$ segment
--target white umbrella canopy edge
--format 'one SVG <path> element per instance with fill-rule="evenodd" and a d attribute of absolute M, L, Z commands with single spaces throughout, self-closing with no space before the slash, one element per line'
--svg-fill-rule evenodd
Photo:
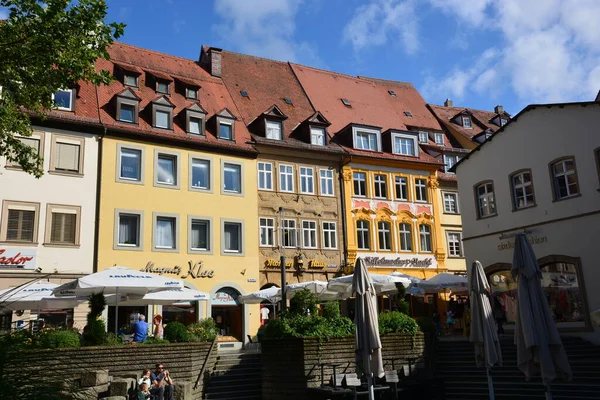
<path fill-rule="evenodd" d="M 265 301 L 270 301 L 268 302 L 274 303 L 281 300 L 281 289 L 275 286 L 269 288 L 246 294 L 238 297 L 238 301 L 242 304 L 259 304 Z"/>
<path fill-rule="evenodd" d="M 467 278 L 461 275 L 457 275 L 449 273 L 440 273 L 428 279 L 426 279 L 416 284 L 416 286 L 423 289 L 428 292 L 434 291 L 435 292 L 439 292 L 449 290 L 454 290 L 466 288 L 468 287 L 468 282 Z"/>
<path fill-rule="evenodd" d="M 0 310 L 10 311 L 19 310 L 63 309 L 76 307 L 87 299 L 72 296 L 66 297 L 54 297 L 53 290 L 60 285 L 54 283 L 42 281 L 35 281 L 13 288 L 11 288 L 0 291 Z"/>
<path fill-rule="evenodd" d="M 396 288 L 395 284 L 399 283 L 408 288 L 411 285 L 411 281 L 407 278 L 390 275 L 376 274 L 368 273 L 372 283 L 378 295 L 384 292 L 394 292 Z M 352 297 L 354 274 L 353 274 L 331 279 L 328 282 L 327 288 L 329 291 L 341 293 L 346 295 L 346 298 Z"/>

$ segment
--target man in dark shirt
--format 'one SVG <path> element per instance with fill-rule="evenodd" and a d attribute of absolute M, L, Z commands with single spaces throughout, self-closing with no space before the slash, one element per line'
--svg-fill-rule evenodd
<path fill-rule="evenodd" d="M 165 369 L 162 363 L 158 363 L 156 366 L 156 371 L 151 374 L 151 378 L 152 386 L 151 390 L 152 395 L 157 396 L 158 400 L 174 400 L 175 387 L 174 382 L 171 377 L 169 371 Z"/>
<path fill-rule="evenodd" d="M 145 320 L 145 316 L 142 314 L 139 315 L 139 320 L 133 325 L 132 330 L 134 335 L 132 340 L 137 343 L 140 343 L 146 340 L 147 335 L 148 331 L 148 324 Z"/>

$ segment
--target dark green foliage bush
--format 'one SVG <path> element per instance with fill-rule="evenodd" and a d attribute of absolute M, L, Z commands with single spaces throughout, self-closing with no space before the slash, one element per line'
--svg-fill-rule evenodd
<path fill-rule="evenodd" d="M 169 322 L 164 329 L 164 338 L 170 342 L 174 343 L 189 342 L 192 340 L 192 335 L 188 331 L 187 327 L 181 323 L 177 322 Z"/>
<path fill-rule="evenodd" d="M 45 349 L 61 348 L 80 347 L 80 337 L 75 331 L 68 329 L 62 329 L 58 330 L 50 329 L 43 329 L 34 336 L 33 347 Z"/>
<path fill-rule="evenodd" d="M 323 317 L 330 319 L 341 317 L 341 313 L 340 309 L 339 302 L 330 301 L 325 304 L 323 310 Z"/>
<path fill-rule="evenodd" d="M 396 283 L 397 294 L 395 295 L 396 301 L 396 310 L 401 313 L 409 315 L 410 305 L 406 298 L 406 289 L 402 283 Z"/>
<path fill-rule="evenodd" d="M 307 289 L 303 289 L 303 290 L 296 292 L 290 300 L 290 314 L 307 315 L 317 315 L 318 309 L 318 300 L 311 291 Z"/>
<path fill-rule="evenodd" d="M 169 341 L 165 339 L 162 339 L 150 337 L 140 344 L 146 345 L 165 344 L 171 343 Z"/>
<path fill-rule="evenodd" d="M 218 336 L 219 330 L 215 322 L 212 318 L 207 318 L 200 321 L 190 325 L 187 328 L 190 334 L 200 341 L 212 341 Z"/>
<path fill-rule="evenodd" d="M 122 334 L 118 336 L 111 332 L 110 332 L 106 335 L 105 344 L 105 345 L 110 346 L 118 346 L 123 344 L 123 339 Z"/>
<path fill-rule="evenodd" d="M 87 324 L 82 335 L 81 344 L 84 346 L 98 346 L 106 344 L 106 326 L 103 320 L 99 319 L 106 305 L 105 296 L 101 293 L 90 296 L 89 303 L 89 308 L 90 310 L 87 315 Z"/>
<path fill-rule="evenodd" d="M 408 315 L 395 311 L 391 312 L 384 312 L 379 315 L 379 327 L 380 335 L 383 335 L 391 333 L 398 333 L 414 335 L 419 331 L 419 327 L 416 321 Z"/>
<path fill-rule="evenodd" d="M 432 318 L 426 317 L 421 317 L 417 319 L 417 322 L 421 331 L 421 332 L 425 333 L 436 334 L 436 327 L 434 322 Z"/>

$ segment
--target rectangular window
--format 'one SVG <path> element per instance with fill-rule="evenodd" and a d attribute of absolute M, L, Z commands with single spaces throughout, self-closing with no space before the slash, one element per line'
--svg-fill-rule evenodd
<path fill-rule="evenodd" d="M 337 249 L 337 237 L 336 222 L 322 222 L 323 238 L 323 249 Z"/>
<path fill-rule="evenodd" d="M 462 240 L 461 236 L 462 236 L 460 232 L 447 232 L 447 236 L 448 252 L 449 257 L 463 257 L 462 246 Z"/>
<path fill-rule="evenodd" d="M 354 172 L 353 174 L 354 194 L 355 196 L 359 196 L 363 197 L 366 196 L 366 173 L 362 172 Z"/>
<path fill-rule="evenodd" d="M 224 192 L 238 193 L 242 193 L 241 184 L 242 186 L 241 175 L 241 165 L 235 164 L 223 163 L 223 186 Z"/>
<path fill-rule="evenodd" d="M 397 200 L 406 201 L 408 200 L 408 185 L 407 178 L 405 177 L 396 176 L 395 179 L 395 192 L 396 198 Z"/>
<path fill-rule="evenodd" d="M 399 223 L 400 245 L 400 251 L 413 252 L 412 239 L 412 231 L 410 223 Z"/>
<path fill-rule="evenodd" d="M 389 222 L 381 221 L 377 223 L 378 230 L 379 248 L 380 251 L 391 251 L 392 247 L 391 240 L 391 226 Z"/>
<path fill-rule="evenodd" d="M 431 228 L 429 225 L 428 225 L 423 224 L 419 225 L 420 236 L 420 240 L 421 252 L 432 252 Z"/>
<path fill-rule="evenodd" d="M 120 121 L 124 122 L 135 123 L 136 120 L 135 116 L 136 108 L 134 105 L 126 104 L 120 104 L 119 119 Z"/>
<path fill-rule="evenodd" d="M 374 151 L 378 151 L 377 140 L 377 134 L 359 131 L 355 133 L 356 148 L 359 149 Z"/>
<path fill-rule="evenodd" d="M 521 172 L 511 175 L 511 182 L 512 188 L 514 209 L 520 209 L 527 208 L 535 205 L 535 199 L 532 181 L 531 170 Z"/>
<path fill-rule="evenodd" d="M 504 118 L 501 118 L 500 121 L 501 126 L 503 126 L 507 124 L 508 123 L 508 119 Z"/>
<path fill-rule="evenodd" d="M 120 148 L 120 173 L 119 178 L 125 180 L 137 181 L 141 181 L 142 161 L 142 151 L 140 150 L 125 148 Z"/>
<path fill-rule="evenodd" d="M 77 240 L 76 236 L 77 232 L 77 226 L 78 222 L 76 213 L 51 212 L 50 233 L 50 238 L 49 243 L 54 244 L 69 244 L 73 245 L 77 244 Z"/>
<path fill-rule="evenodd" d="M 302 245 L 305 248 L 317 248 L 317 236 L 316 221 L 302 221 L 302 236 L 303 240 Z"/>
<path fill-rule="evenodd" d="M 272 171 L 273 167 L 272 163 L 258 162 L 258 185 L 259 189 L 266 190 L 273 190 L 272 183 L 273 179 L 272 178 Z"/>
<path fill-rule="evenodd" d="M 282 140 L 282 124 L 281 122 L 273 121 L 267 121 L 266 124 L 266 137 L 267 139 L 278 140 Z"/>
<path fill-rule="evenodd" d="M 471 118 L 466 116 L 463 116 L 462 119 L 462 123 L 463 127 L 468 129 L 472 128 Z"/>
<path fill-rule="evenodd" d="M 124 75 L 124 85 L 136 88 L 138 87 L 138 77 L 133 75 Z"/>
<path fill-rule="evenodd" d="M 210 175 L 210 161 L 203 159 L 192 158 L 191 165 L 191 187 L 195 189 L 209 190 L 211 188 Z"/>
<path fill-rule="evenodd" d="M 6 241 L 30 242 L 34 242 L 34 234 L 36 226 L 36 211 L 32 210 L 9 209 L 7 214 Z"/>
<path fill-rule="evenodd" d="M 296 220 L 283 219 L 282 222 L 282 247 L 293 248 L 297 247 L 297 235 Z"/>
<path fill-rule="evenodd" d="M 281 164 L 279 166 L 279 190 L 283 192 L 293 192 L 294 190 L 293 167 L 294 166 Z"/>
<path fill-rule="evenodd" d="M 73 90 L 58 90 L 53 96 L 53 100 L 55 105 L 59 110 L 72 111 L 73 109 Z"/>
<path fill-rule="evenodd" d="M 117 242 L 118 246 L 131 247 L 141 247 L 141 231 L 140 227 L 141 223 L 141 217 L 139 214 L 119 213 L 118 218 L 118 232 L 117 234 L 118 238 Z"/>
<path fill-rule="evenodd" d="M 260 246 L 270 247 L 274 246 L 274 218 L 259 218 L 259 226 Z"/>
<path fill-rule="evenodd" d="M 202 118 L 190 117 L 189 120 L 189 133 L 196 134 L 203 134 L 202 129 Z"/>
<path fill-rule="evenodd" d="M 159 93 L 168 94 L 169 92 L 169 84 L 165 82 L 159 81 L 158 80 L 156 87 L 156 91 Z"/>
<path fill-rule="evenodd" d="M 496 208 L 495 203 L 493 183 L 489 182 L 487 183 L 483 183 L 476 187 L 476 193 L 478 208 L 478 214 L 479 218 L 483 218 L 496 215 Z"/>
<path fill-rule="evenodd" d="M 157 162 L 156 166 L 157 170 L 156 175 L 156 180 L 158 184 L 172 186 L 178 186 L 178 181 L 177 177 L 178 173 L 177 168 L 177 156 L 159 153 L 157 157 Z"/>
<path fill-rule="evenodd" d="M 398 136 L 394 136 L 394 153 L 402 155 L 415 156 L 416 154 L 416 148 L 415 139 L 410 137 Z"/>
<path fill-rule="evenodd" d="M 185 97 L 189 99 L 197 100 L 198 98 L 198 90 L 195 88 L 189 88 L 189 87 L 185 89 Z"/>
<path fill-rule="evenodd" d="M 220 139 L 233 140 L 233 130 L 232 125 L 231 123 L 227 123 L 221 122 L 219 125 L 219 137 Z"/>
<path fill-rule="evenodd" d="M 443 193 L 444 211 L 446 213 L 453 214 L 457 214 L 459 213 L 458 204 L 458 193 L 445 192 Z"/>
<path fill-rule="evenodd" d="M 567 158 L 554 163 L 551 167 L 553 178 L 555 200 L 559 200 L 575 196 L 579 194 L 577 175 L 574 158 Z"/>
<path fill-rule="evenodd" d="M 357 220 L 357 241 L 358 249 L 363 250 L 370 250 L 370 231 L 369 227 L 371 222 L 364 220 Z"/>
<path fill-rule="evenodd" d="M 454 173 L 449 170 L 459 161 L 459 157 L 456 155 L 444 155 L 444 161 L 445 167 L 444 169 L 446 173 Z"/>
<path fill-rule="evenodd" d="M 428 133 L 424 131 L 419 131 L 419 142 L 422 143 L 428 143 Z"/>
<path fill-rule="evenodd" d="M 80 144 L 77 144 L 69 142 L 62 142 L 56 141 L 54 145 L 54 170 L 63 172 L 78 173 L 80 172 L 80 157 L 81 148 Z"/>
<path fill-rule="evenodd" d="M 374 179 L 375 193 L 374 191 L 376 199 L 377 198 L 387 198 L 387 179 L 386 175 L 379 174 L 375 174 Z"/>
<path fill-rule="evenodd" d="M 210 220 L 205 220 L 192 218 L 190 221 L 190 241 L 189 245 L 191 251 L 210 251 Z"/>
<path fill-rule="evenodd" d="M 333 170 L 327 169 L 328 170 L 320 169 L 320 185 L 321 195 L 326 196 L 334 196 L 334 185 Z"/>
<path fill-rule="evenodd" d="M 444 141 L 443 134 L 441 133 L 435 133 L 435 143 L 438 145 L 442 146 L 444 145 Z"/>
<path fill-rule="evenodd" d="M 177 249 L 177 229 L 176 218 L 172 217 L 158 216 L 155 220 L 155 230 L 154 247 L 157 249 Z"/>
<path fill-rule="evenodd" d="M 307 194 L 314 194 L 314 172 L 313 168 L 307 167 L 300 167 L 300 192 Z"/>
<path fill-rule="evenodd" d="M 157 110 L 155 112 L 155 127 L 165 129 L 170 129 L 170 116 L 171 116 L 170 112 L 169 112 Z"/>
<path fill-rule="evenodd" d="M 44 138 L 43 133 L 36 132 L 33 136 L 27 137 L 14 136 L 21 142 L 32 149 L 34 154 L 43 155 L 43 144 Z M 21 168 L 17 161 L 7 161 L 7 166 Z"/>
<path fill-rule="evenodd" d="M 227 222 L 223 222 L 223 253 L 236 253 L 241 254 L 243 253 L 242 246 L 242 223 Z"/>
<path fill-rule="evenodd" d="M 325 129 L 323 128 L 312 127 L 310 128 L 311 136 L 311 144 L 313 145 L 324 146 L 325 144 Z"/>
<path fill-rule="evenodd" d="M 419 202 L 426 202 L 428 201 L 427 190 L 427 183 L 425 179 L 415 179 L 415 187 L 416 201 Z"/>

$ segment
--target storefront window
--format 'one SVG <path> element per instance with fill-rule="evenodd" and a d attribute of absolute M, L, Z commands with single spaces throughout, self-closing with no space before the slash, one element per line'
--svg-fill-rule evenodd
<path fill-rule="evenodd" d="M 168 324 L 170 322 L 179 322 L 187 326 L 193 323 L 197 322 L 197 310 L 196 303 L 185 302 L 171 305 L 164 305 L 162 308 L 163 318 L 164 324 Z"/>
<path fill-rule="evenodd" d="M 542 276 L 541 284 L 549 304 L 554 320 L 559 328 L 563 327 L 585 327 L 585 311 L 584 299 L 580 285 L 576 265 L 572 263 L 551 263 L 541 266 Z M 510 270 L 504 270 L 489 274 L 489 281 L 494 297 L 498 298 L 506 314 L 507 322 L 514 323 L 516 319 L 517 305 L 517 282 L 512 279 Z"/>

